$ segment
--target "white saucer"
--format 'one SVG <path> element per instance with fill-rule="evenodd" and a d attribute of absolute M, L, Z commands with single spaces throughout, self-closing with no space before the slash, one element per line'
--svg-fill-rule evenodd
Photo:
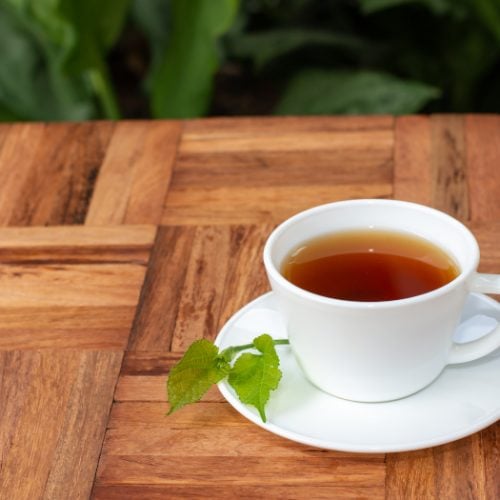
<path fill-rule="evenodd" d="M 287 345 L 277 347 L 283 376 L 278 389 L 273 392 L 266 408 L 267 422 L 263 424 L 255 408 L 242 404 L 225 380 L 217 385 L 228 402 L 246 418 L 270 432 L 300 443 L 327 449 L 354 452 L 398 452 L 430 447 L 453 441 L 485 428 L 500 419 L 500 350 L 472 363 L 446 367 L 436 381 L 418 393 L 400 400 L 386 403 L 359 403 L 343 400 L 324 393 L 306 380 Z M 286 338 L 286 332 L 282 318 L 276 310 L 272 292 L 256 299 L 237 312 L 221 330 L 215 342 L 220 348 L 251 342 L 254 337 L 262 333 L 268 333 L 275 338 Z M 484 316 L 493 317 L 500 321 L 500 306 L 495 300 L 480 294 L 470 294 L 462 318 L 464 326 L 457 331 L 456 341 L 464 341 L 468 336 L 475 337 L 492 328 L 492 320 Z"/>

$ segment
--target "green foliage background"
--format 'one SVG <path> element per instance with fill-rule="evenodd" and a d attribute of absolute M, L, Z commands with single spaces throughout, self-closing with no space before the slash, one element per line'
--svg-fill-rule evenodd
<path fill-rule="evenodd" d="M 122 76 L 113 71 L 112 62 L 132 32 L 147 49 L 135 87 L 128 86 L 127 92 L 138 95 L 145 104 L 145 115 L 157 118 L 202 116 L 210 113 L 347 114 L 434 112 L 500 112 L 500 0 L 104 0 L 0 0 L 0 120 L 75 120 L 129 117 L 130 113 L 122 103 Z M 232 104 L 218 106 L 216 102 L 225 100 Z M 243 100 L 248 101 L 246 108 L 238 106 Z"/>

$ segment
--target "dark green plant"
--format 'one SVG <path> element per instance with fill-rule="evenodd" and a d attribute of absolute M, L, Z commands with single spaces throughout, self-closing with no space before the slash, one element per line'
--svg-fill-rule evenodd
<path fill-rule="evenodd" d="M 106 54 L 115 43 L 121 32 L 129 4 L 128 0 L 107 0 L 103 2 L 92 0 L 78 1 L 56 0 L 0 0 L 0 117 L 8 119 L 55 120 L 80 120 L 98 116 L 118 118 L 119 113 L 106 62 Z"/>
<path fill-rule="evenodd" d="M 128 117 L 129 112 L 121 97 L 124 82 L 114 69 L 120 49 L 133 31 L 143 38 L 146 50 L 133 92 L 144 96 L 143 116 L 162 117 L 193 117 L 220 112 L 235 114 L 265 110 L 282 114 L 381 113 L 500 111 L 500 1 L 494 0 L 111 0 L 0 0 L 0 120 L 75 120 Z M 232 103 L 222 107 L 218 104 L 225 101 Z"/>

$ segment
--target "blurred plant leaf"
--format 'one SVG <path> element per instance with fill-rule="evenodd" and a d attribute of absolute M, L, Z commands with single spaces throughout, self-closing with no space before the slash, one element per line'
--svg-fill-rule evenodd
<path fill-rule="evenodd" d="M 235 17 L 239 4 L 239 0 L 171 0 L 171 29 L 167 48 L 156 70 L 152 76 L 152 112 L 155 117 L 172 117 L 183 118 L 199 116 L 205 114 L 210 103 L 214 76 L 220 61 L 217 44 L 218 39 L 229 29 Z"/>
<path fill-rule="evenodd" d="M 76 0 L 0 0 L 0 58 L 2 62 L 0 69 L 0 102 L 4 110 L 1 117 L 15 116 L 21 119 L 42 120 L 84 120 L 100 115 L 95 100 L 99 101 L 103 115 L 110 118 L 120 117 L 105 61 L 106 51 L 114 44 L 121 31 L 130 0 L 108 0 L 102 3 L 95 0 L 80 1 Z"/>
<path fill-rule="evenodd" d="M 229 48 L 231 55 L 242 58 L 251 58 L 257 70 L 261 70 L 264 66 L 276 58 L 305 46 L 318 45 L 338 48 L 353 52 L 359 52 L 370 49 L 368 43 L 357 37 L 353 36 L 316 30 L 300 29 L 277 29 L 264 32 L 244 34 L 233 38 L 229 41 Z"/>
<path fill-rule="evenodd" d="M 90 93 L 82 78 L 69 77 L 61 68 L 65 56 L 68 52 L 72 37 L 65 24 L 54 20 L 50 34 L 32 17 L 33 12 L 20 5 L 18 10 L 14 9 L 4 1 L 0 5 L 0 105 L 3 109 L 2 119 L 45 120 L 83 120 L 91 117 L 94 111 Z M 55 38 L 60 45 L 58 49 L 52 42 Z"/>
<path fill-rule="evenodd" d="M 170 20 L 170 0 L 149 0 L 145 2 L 144 0 L 133 0 L 131 10 L 131 17 L 139 28 L 148 39 L 151 53 L 150 74 L 155 73 L 157 67 L 166 48 L 168 40 Z"/>
<path fill-rule="evenodd" d="M 360 2 L 362 12 L 366 14 L 370 14 L 387 9 L 404 5 L 415 4 L 423 5 L 436 14 L 440 15 L 457 8 L 457 2 L 452 0 L 359 0 Z"/>
<path fill-rule="evenodd" d="M 475 11 L 477 16 L 496 39 L 500 43 L 500 2 L 497 0 L 475 0 L 471 3 Z"/>
<path fill-rule="evenodd" d="M 106 117 L 115 119 L 119 118 L 119 112 L 105 59 L 106 53 L 114 44 L 123 27 L 124 20 L 129 8 L 130 0 L 88 0 L 84 2 L 77 0 L 60 0 L 61 10 L 74 30 L 77 40 L 68 56 L 67 67 L 73 73 L 85 75 L 100 103 Z"/>
<path fill-rule="evenodd" d="M 292 79 L 278 105 L 276 110 L 278 114 L 383 114 L 404 114 L 418 111 L 431 100 L 439 97 L 440 91 L 436 88 L 419 82 L 399 79 L 389 74 L 365 71 L 341 71 L 317 69 L 311 69 L 303 71 Z"/>

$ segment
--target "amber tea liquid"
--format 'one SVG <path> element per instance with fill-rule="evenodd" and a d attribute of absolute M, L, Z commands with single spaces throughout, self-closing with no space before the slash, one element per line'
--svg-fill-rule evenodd
<path fill-rule="evenodd" d="M 460 272 L 458 267 L 451 257 L 438 247 L 424 239 L 413 235 L 401 232 L 368 229 L 341 232 L 324 235 L 305 242 L 291 252 L 284 261 L 281 270 L 283 276 L 298 287 L 323 296 L 339 299 L 355 301 L 386 301 L 402 299 L 422 294 L 438 288 L 452 281 Z"/>

